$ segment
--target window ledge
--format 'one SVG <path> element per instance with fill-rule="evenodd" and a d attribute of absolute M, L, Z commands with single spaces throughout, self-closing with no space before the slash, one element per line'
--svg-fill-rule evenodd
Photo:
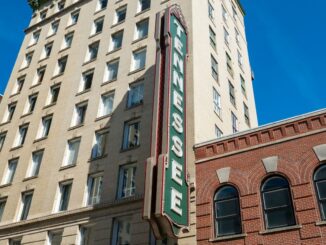
<path fill-rule="evenodd" d="M 36 143 L 47 139 L 49 137 L 46 136 L 41 138 L 35 139 L 33 143 Z"/>
<path fill-rule="evenodd" d="M 64 29 L 68 29 L 76 25 L 78 23 L 76 22 L 72 24 L 70 24 Z"/>
<path fill-rule="evenodd" d="M 89 39 L 91 39 L 101 34 L 103 32 L 101 31 L 98 32 L 93 34 L 92 33 L 89 37 Z"/>
<path fill-rule="evenodd" d="M 93 59 L 87 61 L 82 64 L 82 66 L 88 65 L 89 64 L 95 61 L 97 58 L 93 58 Z"/>
<path fill-rule="evenodd" d="M 10 149 L 10 151 L 13 151 L 19 149 L 23 147 L 23 145 L 18 145 L 20 146 L 16 146 Z"/>
<path fill-rule="evenodd" d="M 29 181 L 30 180 L 35 179 L 39 176 L 36 175 L 36 176 L 27 177 L 23 179 L 23 182 Z"/>
<path fill-rule="evenodd" d="M 109 155 L 105 154 L 104 155 L 93 158 L 91 158 L 87 161 L 90 162 L 95 162 L 95 161 L 103 159 L 107 157 Z"/>
<path fill-rule="evenodd" d="M 60 73 L 52 77 L 51 80 L 55 79 L 63 75 L 65 73 L 63 72 L 61 73 Z"/>
<path fill-rule="evenodd" d="M 29 49 L 37 45 L 38 42 L 36 42 L 27 46 L 27 49 Z"/>
<path fill-rule="evenodd" d="M 10 119 L 9 121 L 3 122 L 0 124 L 0 126 L 3 126 L 10 123 L 11 121 Z"/>
<path fill-rule="evenodd" d="M 46 39 L 48 39 L 56 35 L 57 32 L 51 34 L 47 36 L 46 35 Z"/>
<path fill-rule="evenodd" d="M 103 11 L 108 7 L 104 7 L 104 8 L 97 10 L 94 12 L 94 15 L 96 15 L 101 12 Z"/>
<path fill-rule="evenodd" d="M 133 41 L 132 40 L 132 44 L 134 44 L 141 41 L 145 39 L 147 39 L 148 35 L 145 36 L 140 38 L 139 38 Z"/>
<path fill-rule="evenodd" d="M 13 94 L 12 94 L 8 97 L 10 98 L 14 97 L 20 94 L 20 92 L 18 92 Z"/>
<path fill-rule="evenodd" d="M 12 185 L 12 183 L 6 183 L 8 184 L 4 184 L 0 185 L 0 188 L 4 188 Z"/>
<path fill-rule="evenodd" d="M 59 50 L 59 53 L 63 52 L 69 49 L 70 49 L 71 46 L 67 46 L 69 47 L 66 47 L 62 49 Z"/>
<path fill-rule="evenodd" d="M 23 67 L 18 70 L 18 72 L 21 72 L 29 68 L 29 64 L 28 66 Z"/>
<path fill-rule="evenodd" d="M 325 226 L 326 225 L 326 221 L 318 221 L 317 223 L 316 221 L 316 226 Z"/>
<path fill-rule="evenodd" d="M 48 57 L 45 57 L 39 60 L 38 63 L 40 63 L 49 59 L 50 56 L 46 56 Z"/>
<path fill-rule="evenodd" d="M 77 164 L 75 163 L 76 164 L 72 164 L 60 167 L 59 170 L 60 171 L 61 171 L 75 167 Z"/>
<path fill-rule="evenodd" d="M 117 48 L 106 53 L 108 54 L 105 55 L 109 55 L 118 51 L 122 49 L 122 47 L 118 47 L 120 48 Z"/>
<path fill-rule="evenodd" d="M 135 17 L 140 15 L 146 12 L 150 11 L 151 8 L 148 8 L 135 14 Z"/>
<path fill-rule="evenodd" d="M 37 84 L 32 85 L 31 84 L 30 89 L 32 89 L 39 86 L 40 84 L 41 86 L 41 83 L 37 83 Z"/>
<path fill-rule="evenodd" d="M 70 127 L 68 130 L 68 131 L 76 129 L 81 127 L 84 126 L 84 123 L 81 123 L 81 124 L 74 126 Z"/>
<path fill-rule="evenodd" d="M 146 67 L 142 67 L 142 68 L 137 69 L 129 72 L 128 75 L 131 75 L 146 69 Z"/>
<path fill-rule="evenodd" d="M 57 104 L 56 103 L 56 102 L 49 104 L 43 107 L 43 109 L 46 109 L 51 107 Z"/>
<path fill-rule="evenodd" d="M 275 228 L 262 231 L 261 231 L 258 233 L 262 235 L 266 234 L 270 234 L 280 232 L 293 230 L 297 230 L 302 228 L 302 225 L 294 225 L 292 226 L 283 227 L 279 228 Z"/>
<path fill-rule="evenodd" d="M 104 86 L 115 81 L 117 81 L 117 78 L 111 80 L 109 80 L 102 83 L 101 86 Z"/>
<path fill-rule="evenodd" d="M 243 238 L 247 236 L 247 234 L 245 233 L 241 233 L 243 234 L 239 234 L 231 235 L 223 236 L 215 238 L 209 239 L 209 242 L 216 242 L 230 240 Z"/>
<path fill-rule="evenodd" d="M 94 120 L 96 121 L 94 122 L 99 121 L 103 119 L 108 118 L 112 116 L 112 113 L 110 113 L 110 114 L 99 117 L 98 117 Z"/>
<path fill-rule="evenodd" d="M 32 114 L 34 112 L 29 112 L 27 113 L 22 115 L 20 118 L 23 118 L 28 116 Z"/>
<path fill-rule="evenodd" d="M 87 89 L 77 93 L 76 96 L 78 96 L 86 93 L 92 90 L 91 89 L 90 87 L 89 89 Z"/>
<path fill-rule="evenodd" d="M 128 106 L 127 104 L 126 110 L 130 110 L 143 105 L 144 104 L 142 100 L 141 102 Z"/>
<path fill-rule="evenodd" d="M 134 150 L 141 147 L 139 146 L 141 145 L 136 145 L 138 146 L 131 147 L 124 149 L 122 148 L 120 151 L 121 153 L 129 151 Z"/>
<path fill-rule="evenodd" d="M 119 22 L 112 25 L 111 24 L 111 28 L 113 28 L 125 22 L 125 20 L 123 20 Z"/>

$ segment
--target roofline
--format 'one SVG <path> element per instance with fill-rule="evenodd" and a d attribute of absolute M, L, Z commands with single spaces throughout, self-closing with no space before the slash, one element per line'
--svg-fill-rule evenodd
<path fill-rule="evenodd" d="M 255 128 L 243 131 L 233 134 L 217 139 L 207 141 L 200 143 L 194 145 L 194 148 L 196 148 L 211 144 L 216 143 L 230 139 L 260 131 L 275 127 L 281 125 L 300 120 L 306 118 L 311 117 L 317 115 L 326 113 L 326 107 L 322 109 L 318 110 L 300 115 L 281 120 L 263 125 Z"/>
<path fill-rule="evenodd" d="M 239 1 L 241 0 L 235 0 L 235 1 L 240 9 L 243 15 L 247 15 L 246 14 L 245 10 L 241 2 Z"/>

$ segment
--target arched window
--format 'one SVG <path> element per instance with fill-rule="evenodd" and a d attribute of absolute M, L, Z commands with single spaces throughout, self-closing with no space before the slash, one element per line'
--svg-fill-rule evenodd
<path fill-rule="evenodd" d="M 241 220 L 240 210 L 239 203 L 239 195 L 237 190 L 232 186 L 228 185 L 220 188 L 216 193 L 214 197 L 215 220 L 215 224 L 216 236 L 222 236 L 238 234 L 242 233 Z"/>
<path fill-rule="evenodd" d="M 324 165 L 323 165 L 317 169 L 314 175 L 314 181 L 317 194 L 317 197 L 320 208 L 321 216 L 322 220 L 326 220 L 326 164 Z"/>
<path fill-rule="evenodd" d="M 295 220 L 292 201 L 289 185 L 288 181 L 284 178 L 280 176 L 272 176 L 267 179 L 263 182 L 261 190 L 262 194 L 263 208 L 266 228 L 270 229 L 288 226 L 295 225 L 296 221 Z"/>

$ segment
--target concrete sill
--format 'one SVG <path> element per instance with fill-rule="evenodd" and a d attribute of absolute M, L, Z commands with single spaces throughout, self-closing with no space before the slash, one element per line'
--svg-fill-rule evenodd
<path fill-rule="evenodd" d="M 0 188 L 4 188 L 12 185 L 12 183 L 6 183 L 8 184 L 4 184 L 0 185 Z"/>
<path fill-rule="evenodd" d="M 261 231 L 258 233 L 262 235 L 276 233 L 281 232 L 295 230 L 301 229 L 302 227 L 302 225 L 292 225 L 294 226 L 290 226 L 279 228 L 269 229 L 267 230 Z"/>
<path fill-rule="evenodd" d="M 34 112 L 32 111 L 33 112 L 29 112 L 27 113 L 22 115 L 20 118 L 23 118 L 28 116 L 32 114 Z"/>
<path fill-rule="evenodd" d="M 135 17 L 140 15 L 146 12 L 150 11 L 151 8 L 148 8 L 144 10 L 135 14 Z"/>
<path fill-rule="evenodd" d="M 120 151 L 121 153 L 126 152 L 137 149 L 138 148 L 140 148 L 140 145 L 138 145 L 136 146 L 124 149 L 122 148 Z"/>
<path fill-rule="evenodd" d="M 43 109 L 46 109 L 51 107 L 57 104 L 56 103 L 56 102 L 49 104 L 43 107 Z"/>
<path fill-rule="evenodd" d="M 60 171 L 61 171 L 75 167 L 77 164 L 75 163 L 76 164 L 72 164 L 60 167 L 59 170 Z"/>
<path fill-rule="evenodd" d="M 106 53 L 108 54 L 105 55 L 109 55 L 118 51 L 122 49 L 122 47 L 118 47 L 120 48 L 117 48 Z"/>
<path fill-rule="evenodd" d="M 12 121 L 10 120 L 5 122 L 4 122 L 0 124 L 0 126 L 3 126 L 10 123 Z"/>
<path fill-rule="evenodd" d="M 63 72 L 61 73 L 56 75 L 51 78 L 51 80 L 55 79 L 63 75 L 65 73 Z"/>
<path fill-rule="evenodd" d="M 83 63 L 82 66 L 85 66 L 93 62 L 97 59 L 97 57 L 92 59 L 91 59 Z"/>
<path fill-rule="evenodd" d="M 111 28 L 113 28 L 125 22 L 125 20 L 123 20 L 119 22 L 112 25 L 111 24 Z"/>
<path fill-rule="evenodd" d="M 32 89 L 41 85 L 41 83 L 36 83 L 38 84 L 31 85 L 30 88 L 31 89 Z"/>
<path fill-rule="evenodd" d="M 10 149 L 10 151 L 13 151 L 19 149 L 23 147 L 23 145 L 18 145 L 20 146 L 16 146 Z"/>
<path fill-rule="evenodd" d="M 78 96 L 86 93 L 92 90 L 91 89 L 91 88 L 87 89 L 86 89 L 80 92 L 76 93 L 76 96 Z"/>
<path fill-rule="evenodd" d="M 241 234 L 238 234 L 225 236 L 209 239 L 209 242 L 217 242 L 229 240 L 240 239 L 245 237 L 248 235 L 245 233 Z"/>
<path fill-rule="evenodd" d="M 97 14 L 104 11 L 107 7 L 100 9 L 95 12 L 94 15 L 98 15 Z"/>
<path fill-rule="evenodd" d="M 131 75 L 146 69 L 146 67 L 142 67 L 144 68 L 140 68 L 129 72 L 128 75 Z"/>
<path fill-rule="evenodd" d="M 101 31 L 98 32 L 93 34 L 89 36 L 89 39 L 91 39 L 101 34 L 103 32 Z"/>
<path fill-rule="evenodd" d="M 60 53 L 70 49 L 71 47 L 72 46 L 67 46 L 69 47 L 66 47 L 62 49 L 60 49 L 58 53 Z"/>
<path fill-rule="evenodd" d="M 111 80 L 109 80 L 102 83 L 101 86 L 104 86 L 115 81 L 117 81 L 117 78 Z"/>
<path fill-rule="evenodd" d="M 48 57 L 45 57 L 39 60 L 38 63 L 40 63 L 49 59 L 50 56 L 46 56 Z"/>
<path fill-rule="evenodd" d="M 132 44 L 134 44 L 146 39 L 147 39 L 148 35 L 145 36 L 140 38 L 139 38 L 133 41 L 132 40 Z"/>
<path fill-rule="evenodd" d="M 99 117 L 98 117 L 94 120 L 96 121 L 94 122 L 99 121 L 106 118 L 110 118 L 112 115 L 112 113 L 110 113 L 110 114 Z"/>
<path fill-rule="evenodd" d="M 68 131 L 70 131 L 81 127 L 84 126 L 84 123 L 82 123 L 80 124 L 69 128 Z"/>
<path fill-rule="evenodd" d="M 18 70 L 18 72 L 21 72 L 29 68 L 29 64 L 28 66 L 23 67 Z"/>
<path fill-rule="evenodd" d="M 34 140 L 33 143 L 36 143 L 47 139 L 48 138 L 46 135 L 45 137 L 39 138 Z"/>
<path fill-rule="evenodd" d="M 20 92 L 18 92 L 13 94 L 12 94 L 8 97 L 10 98 L 14 97 L 20 94 Z"/>
<path fill-rule="evenodd" d="M 23 182 L 29 181 L 30 180 L 35 179 L 39 176 L 36 175 L 36 176 L 27 177 L 23 179 Z"/>
<path fill-rule="evenodd" d="M 318 221 L 317 223 L 316 221 L 316 226 L 325 226 L 326 225 L 326 221 Z"/>
<path fill-rule="evenodd" d="M 109 155 L 105 154 L 103 155 L 98 157 L 92 158 L 89 159 L 88 162 L 94 162 L 105 158 Z"/>

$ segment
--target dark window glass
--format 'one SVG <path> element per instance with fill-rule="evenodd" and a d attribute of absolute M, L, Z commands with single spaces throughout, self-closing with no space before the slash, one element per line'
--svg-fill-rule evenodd
<path fill-rule="evenodd" d="M 269 178 L 263 183 L 261 191 L 262 191 L 263 207 L 266 228 L 269 229 L 288 226 L 295 225 L 295 221 L 293 208 L 291 195 L 288 181 L 284 178 L 280 176 L 274 176 Z"/>
<path fill-rule="evenodd" d="M 72 184 L 65 184 L 61 186 L 61 198 L 59 206 L 59 211 L 64 211 L 68 209 L 69 199 L 70 199 L 70 195 Z"/>
<path fill-rule="evenodd" d="M 239 199 L 238 191 L 234 187 L 230 186 L 225 186 L 220 188 L 215 195 L 214 200 L 215 220 L 215 224 L 216 236 L 222 236 L 238 234 L 242 233 Z"/>
<path fill-rule="evenodd" d="M 21 215 L 20 220 L 25 220 L 27 219 L 31 204 L 33 195 L 33 193 L 24 193 L 22 197 L 23 207 L 22 206 L 22 211 Z"/>
<path fill-rule="evenodd" d="M 317 169 L 314 175 L 314 179 L 315 187 L 317 194 L 317 198 L 319 205 L 321 214 L 321 218 L 322 220 L 326 220 L 326 165 L 323 165 Z"/>

